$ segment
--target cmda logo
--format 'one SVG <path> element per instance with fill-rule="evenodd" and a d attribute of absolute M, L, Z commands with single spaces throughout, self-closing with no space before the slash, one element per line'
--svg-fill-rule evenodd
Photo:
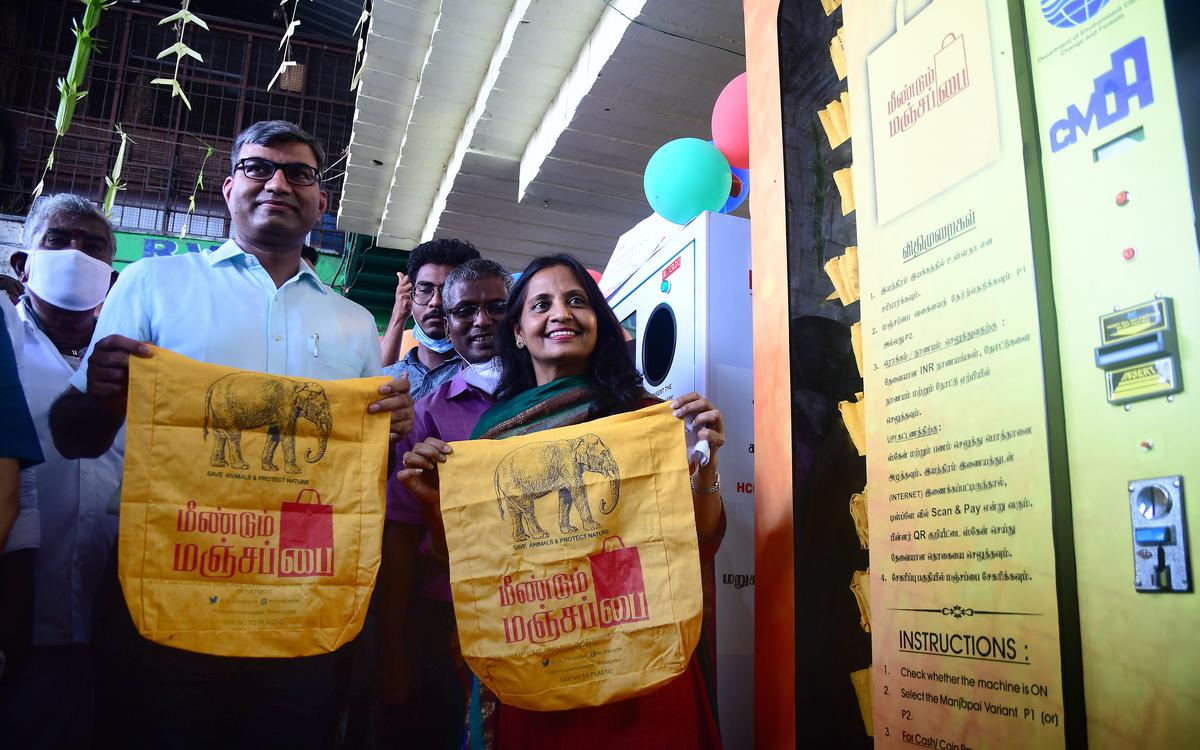
<path fill-rule="evenodd" d="M 1093 18 L 1108 4 L 1109 0 L 1042 0 L 1041 4 L 1043 16 L 1051 25 L 1061 28 L 1069 28 L 1081 25 Z"/>
<path fill-rule="evenodd" d="M 1052 152 L 1058 152 L 1077 142 L 1081 133 L 1087 135 L 1095 124 L 1095 130 L 1103 129 L 1129 116 L 1131 112 L 1130 101 L 1136 99 L 1140 110 L 1154 103 L 1154 96 L 1145 37 L 1139 37 L 1110 54 L 1110 68 L 1093 80 L 1093 88 L 1083 111 L 1075 104 L 1068 105 L 1065 117 L 1055 122 L 1050 126 L 1048 135 Z"/>

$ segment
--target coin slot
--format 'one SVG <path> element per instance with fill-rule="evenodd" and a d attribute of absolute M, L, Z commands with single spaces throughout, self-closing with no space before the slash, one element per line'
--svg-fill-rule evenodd
<path fill-rule="evenodd" d="M 1148 485 L 1140 490 L 1137 495 L 1137 510 L 1140 515 L 1147 520 L 1154 520 L 1163 517 L 1171 510 L 1171 500 L 1167 492 L 1162 488 L 1156 485 Z"/>

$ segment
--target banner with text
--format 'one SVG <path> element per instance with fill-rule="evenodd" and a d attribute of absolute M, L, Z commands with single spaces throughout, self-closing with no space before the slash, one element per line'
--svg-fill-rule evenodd
<path fill-rule="evenodd" d="M 874 733 L 878 747 L 1055 748 L 1064 745 L 1061 668 L 1041 343 L 1008 3 L 979 0 L 934 0 L 910 17 L 899 3 L 848 3 L 845 8 L 846 46 L 854 111 L 867 114 L 853 121 L 854 162 L 862 299 L 870 531 Z"/>

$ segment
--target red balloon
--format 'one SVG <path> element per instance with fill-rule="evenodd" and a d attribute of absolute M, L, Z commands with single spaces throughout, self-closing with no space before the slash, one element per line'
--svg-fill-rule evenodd
<path fill-rule="evenodd" d="M 598 271 L 590 269 L 586 269 L 588 273 L 597 284 L 601 281 L 602 273 Z"/>
<path fill-rule="evenodd" d="M 750 164 L 748 124 L 747 74 L 743 73 L 728 83 L 719 96 L 714 106 L 711 123 L 712 137 L 714 144 L 728 160 L 731 167 L 739 169 L 748 169 Z"/>

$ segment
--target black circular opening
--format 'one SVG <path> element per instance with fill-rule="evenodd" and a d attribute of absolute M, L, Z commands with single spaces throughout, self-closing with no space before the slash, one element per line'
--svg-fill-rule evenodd
<path fill-rule="evenodd" d="M 643 374 L 650 386 L 658 386 L 664 381 L 670 371 L 675 351 L 677 328 L 674 314 L 669 305 L 663 302 L 654 309 L 647 320 L 642 339 L 642 352 Z"/>

